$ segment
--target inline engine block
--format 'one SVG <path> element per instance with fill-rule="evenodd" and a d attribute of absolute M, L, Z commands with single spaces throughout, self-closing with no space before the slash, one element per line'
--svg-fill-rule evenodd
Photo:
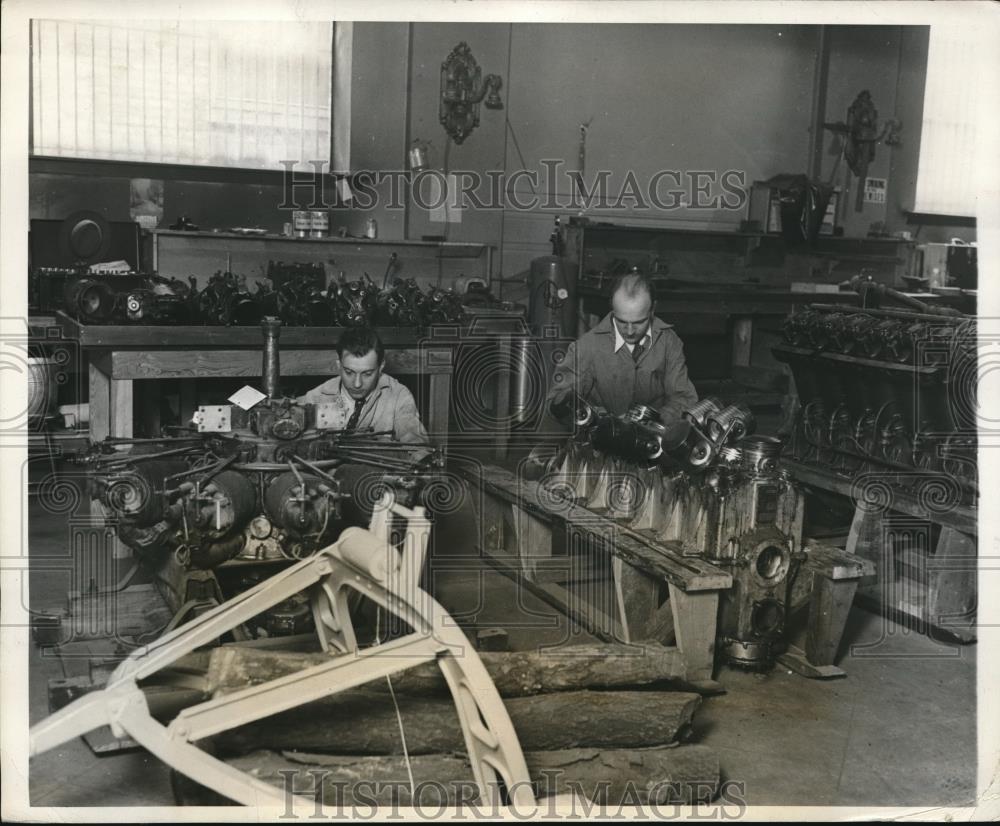
<path fill-rule="evenodd" d="M 580 399 L 572 397 L 552 406 L 555 417 L 576 424 L 576 435 L 546 462 L 541 482 L 604 514 L 682 555 L 699 556 L 731 572 L 734 586 L 720 597 L 718 652 L 734 665 L 756 669 L 768 668 L 782 648 L 793 580 L 802 557 L 802 522 L 804 502 L 800 491 L 781 467 L 782 441 L 754 434 L 755 422 L 749 409 L 741 405 L 724 405 L 712 397 L 699 402 L 674 423 L 664 424 L 655 410 L 636 404 L 622 417 L 604 415 Z"/>
<path fill-rule="evenodd" d="M 880 481 L 926 500 L 945 498 L 952 504 L 974 504 L 977 490 L 976 386 L 977 362 L 977 335 L 975 318 L 887 309 L 848 309 L 836 306 L 814 305 L 787 318 L 784 327 L 785 343 L 772 348 L 776 357 L 791 367 L 799 400 L 788 451 L 795 459 L 848 477 L 876 474 Z"/>

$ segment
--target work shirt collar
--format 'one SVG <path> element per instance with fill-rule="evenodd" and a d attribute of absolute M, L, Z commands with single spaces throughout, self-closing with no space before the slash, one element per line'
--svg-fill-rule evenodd
<path fill-rule="evenodd" d="M 342 395 L 353 405 L 355 400 L 350 395 L 343 386 L 341 377 L 337 376 L 329 388 L 322 391 L 323 395 L 329 395 L 331 396 Z M 389 378 L 384 372 L 380 377 L 376 385 L 368 395 L 364 399 L 365 405 L 379 396 L 382 391 L 389 388 Z"/>
<path fill-rule="evenodd" d="M 628 347 L 629 353 L 633 351 L 634 345 L 627 343 L 621 334 L 613 317 L 611 323 L 614 331 L 615 339 L 614 352 L 617 353 L 624 346 Z M 652 337 L 651 333 L 652 327 L 652 321 L 645 334 L 639 343 L 644 347 L 648 349 Z"/>

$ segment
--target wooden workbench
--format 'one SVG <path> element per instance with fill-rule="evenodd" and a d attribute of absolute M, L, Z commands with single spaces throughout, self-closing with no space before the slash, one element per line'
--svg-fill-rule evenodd
<path fill-rule="evenodd" d="M 978 546 L 978 515 L 976 507 L 958 503 L 944 507 L 934 496 L 920 496 L 894 486 L 879 485 L 877 472 L 849 479 L 825 468 L 789 459 L 782 459 L 782 465 L 799 483 L 848 498 L 855 504 L 855 511 L 846 543 L 846 550 L 870 560 L 879 572 L 874 581 L 863 583 L 858 592 L 859 600 L 881 610 L 895 612 L 907 618 L 906 629 L 918 629 L 923 633 L 944 633 L 964 643 L 976 640 Z M 865 479 L 870 479 L 878 489 L 873 502 L 865 502 L 863 492 Z M 931 525 L 939 526 L 937 542 L 932 542 Z"/>
<path fill-rule="evenodd" d="M 240 327 L 196 326 L 86 326 L 59 312 L 56 318 L 65 336 L 78 342 L 89 361 L 90 439 L 101 440 L 108 436 L 128 438 L 133 435 L 133 384 L 134 380 L 260 377 L 262 370 L 263 337 L 259 325 Z M 425 412 L 425 423 L 433 441 L 443 448 L 447 443 L 452 373 L 452 348 L 446 343 L 436 342 L 416 329 L 384 328 L 378 330 L 386 349 L 386 372 L 396 376 L 416 375 L 429 377 L 429 397 Z M 334 345 L 343 329 L 330 327 L 284 327 L 280 335 L 280 371 L 282 376 L 330 376 L 338 373 L 339 365 Z"/>

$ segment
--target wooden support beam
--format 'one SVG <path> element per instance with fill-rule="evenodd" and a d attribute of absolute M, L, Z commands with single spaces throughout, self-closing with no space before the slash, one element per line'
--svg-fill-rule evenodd
<path fill-rule="evenodd" d="M 713 671 L 718 608 L 718 593 L 714 591 L 708 592 L 685 592 L 671 583 L 669 587 L 670 602 L 677 644 L 684 662 L 686 679 L 693 681 L 711 680 Z"/>

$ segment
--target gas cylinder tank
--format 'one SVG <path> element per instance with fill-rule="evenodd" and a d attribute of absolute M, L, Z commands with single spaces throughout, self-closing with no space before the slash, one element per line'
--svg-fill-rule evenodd
<path fill-rule="evenodd" d="M 529 282 L 529 324 L 534 335 L 542 335 L 546 329 L 557 328 L 559 337 L 571 338 L 576 336 L 578 314 L 575 290 L 575 279 L 569 262 L 557 256 L 544 256 L 531 260 Z"/>

